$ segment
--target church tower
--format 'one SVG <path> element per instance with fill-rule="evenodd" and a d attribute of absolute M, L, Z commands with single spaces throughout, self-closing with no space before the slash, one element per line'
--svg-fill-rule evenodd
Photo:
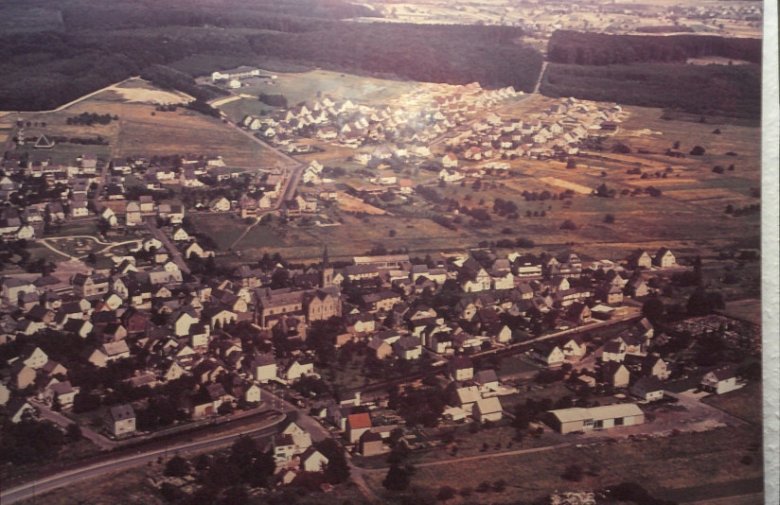
<path fill-rule="evenodd" d="M 323 256 L 321 268 L 320 288 L 328 288 L 333 286 L 334 268 L 330 265 L 328 253 L 328 248 L 326 245 L 323 252 Z"/>

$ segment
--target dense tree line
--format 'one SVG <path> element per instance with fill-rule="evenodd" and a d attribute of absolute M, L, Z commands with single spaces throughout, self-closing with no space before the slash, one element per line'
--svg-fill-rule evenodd
<path fill-rule="evenodd" d="M 732 38 L 708 35 L 671 35 L 662 37 L 641 35 L 622 35 L 560 30 L 553 33 L 548 46 L 548 57 L 550 61 L 557 63 L 585 65 L 602 65 L 653 62 L 684 62 L 689 58 L 715 56 L 761 63 L 762 43 L 761 39 L 741 38 Z"/>
<path fill-rule="evenodd" d="M 102 114 L 85 112 L 79 115 L 67 118 L 67 124 L 72 125 L 84 125 L 91 126 L 95 124 L 107 125 L 113 120 L 118 120 L 118 116 L 113 116 L 109 114 Z"/>
<path fill-rule="evenodd" d="M 190 76 L 184 73 L 169 67 L 162 65 L 153 65 L 144 69 L 140 75 L 143 78 L 150 81 L 162 89 L 179 90 L 184 92 L 196 98 L 196 101 L 189 105 L 197 111 L 213 115 L 213 114 L 207 111 L 210 107 L 205 102 L 211 99 L 215 98 L 221 94 L 216 88 L 198 86 Z M 214 112 L 218 117 L 218 112 Z"/>
<path fill-rule="evenodd" d="M 550 64 L 542 82 L 541 90 L 544 95 L 555 97 L 568 97 L 649 107 L 658 107 L 705 115 L 722 115 L 758 121 L 761 111 L 761 68 L 757 65 L 726 66 L 722 65 L 701 66 L 659 63 L 655 64 L 593 66 Z"/>
<path fill-rule="evenodd" d="M 276 107 L 287 108 L 288 104 L 287 98 L 281 94 L 270 94 L 262 93 L 258 95 L 258 100 L 263 103 L 272 106 Z"/>
<path fill-rule="evenodd" d="M 534 85 L 542 64 L 542 55 L 530 47 L 519 45 L 513 41 L 522 33 L 519 29 L 505 27 L 416 25 L 394 24 L 372 24 L 340 23 L 337 27 L 294 34 L 284 33 L 263 33 L 251 37 L 252 47 L 257 54 L 305 62 L 336 70 L 365 72 L 389 75 L 420 81 L 459 84 L 477 82 L 487 87 L 513 86 L 529 92 Z"/>
<path fill-rule="evenodd" d="M 200 66 L 217 70 L 227 58 L 234 64 L 255 64 L 259 59 L 300 63 L 334 70 L 367 73 L 424 81 L 463 84 L 476 81 L 487 87 L 511 86 L 528 91 L 533 87 L 542 63 L 542 56 L 538 51 L 514 42 L 522 33 L 519 28 L 486 26 L 424 26 L 397 24 L 360 24 L 340 20 L 347 15 L 370 15 L 372 11 L 364 7 L 332 2 L 263 1 L 249 6 L 234 0 L 223 6 L 177 2 L 117 2 L 103 6 L 78 0 L 67 0 L 56 7 L 62 10 L 66 31 L 10 34 L 0 36 L 0 69 L 5 77 L 0 84 L 0 109 L 17 110 L 50 109 L 124 78 L 141 74 L 163 87 L 179 89 L 203 100 L 217 96 L 216 88 L 199 86 L 167 67 L 195 58 L 214 63 Z"/>

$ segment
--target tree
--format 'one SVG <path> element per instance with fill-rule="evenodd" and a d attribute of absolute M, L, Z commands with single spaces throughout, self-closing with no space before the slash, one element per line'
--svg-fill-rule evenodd
<path fill-rule="evenodd" d="M 80 440 L 82 436 L 82 431 L 80 427 L 77 423 L 72 423 L 67 426 L 66 431 L 66 435 L 67 439 L 71 442 L 75 442 Z"/>
<path fill-rule="evenodd" d="M 399 466 L 398 464 L 393 464 L 389 469 L 387 474 L 382 484 L 387 489 L 393 491 L 403 491 L 408 488 L 411 480 L 408 470 Z"/>
<path fill-rule="evenodd" d="M 561 475 L 563 479 L 568 480 L 574 482 L 578 482 L 582 480 L 584 474 L 583 469 L 579 466 L 575 464 L 572 464 L 567 466 L 563 474 Z"/>
<path fill-rule="evenodd" d="M 3 426 L 3 435 L 0 439 L 0 462 L 11 462 L 17 464 L 31 463 L 50 460 L 56 457 L 64 442 L 64 434 L 57 428 L 49 422 L 40 422 L 30 419 L 23 419 L 20 423 Z"/>
<path fill-rule="evenodd" d="M 343 450 L 335 440 L 328 438 L 316 444 L 317 449 L 329 460 L 325 468 L 325 479 L 332 484 L 337 484 L 345 482 L 350 478 L 350 468 L 345 456 Z"/>
<path fill-rule="evenodd" d="M 696 156 L 700 156 L 704 155 L 706 151 L 705 150 L 702 146 L 697 145 L 690 151 L 690 155 Z"/>
<path fill-rule="evenodd" d="M 164 476 L 175 477 L 183 477 L 188 474 L 190 469 L 189 464 L 186 459 L 182 457 L 177 455 L 170 459 L 167 463 L 164 472 Z"/>
<path fill-rule="evenodd" d="M 722 295 L 717 292 L 708 292 L 699 287 L 691 294 L 687 302 L 686 308 L 689 316 L 700 316 L 707 315 L 713 312 L 714 310 L 723 309 L 725 305 Z"/>
<path fill-rule="evenodd" d="M 174 503 L 179 502 L 185 497 L 185 493 L 178 487 L 168 482 L 163 482 L 160 489 L 161 494 L 164 500 L 170 503 Z"/>
<path fill-rule="evenodd" d="M 456 493 L 455 489 L 449 486 L 441 486 L 438 491 L 436 497 L 437 500 L 445 502 L 455 497 Z"/>
<path fill-rule="evenodd" d="M 567 219 L 560 225 L 560 229 L 567 230 L 577 230 L 577 225 L 572 221 L 568 219 Z"/>
<path fill-rule="evenodd" d="M 662 301 L 656 297 L 648 298 L 643 304 L 642 309 L 642 315 L 648 318 L 651 322 L 655 323 L 663 320 L 665 312 L 665 307 Z"/>
<path fill-rule="evenodd" d="M 614 224 L 615 222 L 615 216 L 612 214 L 609 213 L 605 215 L 604 219 L 604 223 L 609 224 Z"/>
<path fill-rule="evenodd" d="M 226 490 L 220 502 L 223 505 L 245 505 L 249 503 L 249 496 L 246 487 L 241 485 L 231 487 Z"/>

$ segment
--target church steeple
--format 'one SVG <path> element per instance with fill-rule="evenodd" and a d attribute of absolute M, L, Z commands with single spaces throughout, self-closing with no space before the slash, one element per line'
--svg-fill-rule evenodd
<path fill-rule="evenodd" d="M 330 264 L 329 259 L 328 249 L 327 244 L 323 251 L 322 263 L 321 267 L 320 286 L 322 288 L 327 288 L 333 286 L 334 270 Z"/>

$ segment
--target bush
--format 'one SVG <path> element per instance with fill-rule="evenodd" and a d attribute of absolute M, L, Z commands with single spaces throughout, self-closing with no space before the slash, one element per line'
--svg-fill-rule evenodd
<path fill-rule="evenodd" d="M 606 214 L 604 218 L 604 223 L 609 224 L 614 224 L 615 222 L 615 218 L 613 214 Z"/>
<path fill-rule="evenodd" d="M 170 459 L 167 463 L 164 472 L 164 476 L 175 477 L 182 477 L 188 474 L 189 470 L 189 464 L 186 459 L 182 457 L 177 455 Z"/>
<path fill-rule="evenodd" d="M 260 93 L 257 99 L 261 102 L 274 107 L 287 108 L 288 102 L 285 96 L 281 94 L 272 94 Z"/>
<path fill-rule="evenodd" d="M 456 493 L 455 489 L 449 486 L 442 486 L 439 490 L 436 496 L 437 500 L 442 501 L 447 501 L 455 497 Z"/>
<path fill-rule="evenodd" d="M 167 502 L 171 503 L 175 503 L 180 501 L 187 495 L 176 486 L 168 482 L 164 482 L 161 487 L 160 491 L 163 497 Z"/>
<path fill-rule="evenodd" d="M 698 145 L 697 145 L 690 151 L 690 155 L 697 156 L 701 156 L 705 154 L 705 152 L 706 152 L 704 148 Z"/>
<path fill-rule="evenodd" d="M 577 230 L 578 228 L 576 224 L 572 221 L 567 219 L 560 225 L 560 229 L 565 230 Z"/>
<path fill-rule="evenodd" d="M 567 466 L 564 472 L 561 476 L 563 479 L 574 482 L 578 482 L 582 480 L 584 473 L 583 469 L 579 466 L 575 464 L 572 464 Z"/>

